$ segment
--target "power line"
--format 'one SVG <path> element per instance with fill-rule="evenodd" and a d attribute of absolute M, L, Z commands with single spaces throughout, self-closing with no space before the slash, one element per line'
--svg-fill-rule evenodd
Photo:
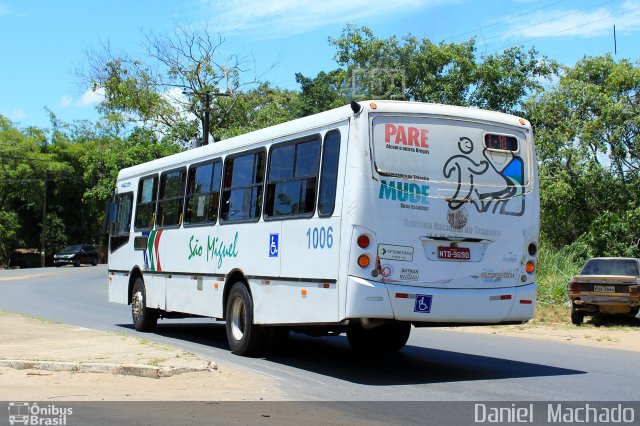
<path fill-rule="evenodd" d="M 9 154 L 2 153 L 1 159 L 10 159 L 27 161 L 48 162 L 46 163 L 57 162 L 61 162 L 61 160 L 57 160 L 52 158 L 40 158 L 28 157 L 12 155 L 7 155 Z"/>
<path fill-rule="evenodd" d="M 450 37 L 441 41 L 445 42 L 452 40 L 456 38 L 475 33 L 482 30 L 519 18 L 555 5 L 563 2 L 567 0 L 559 0 L 554 2 L 536 9 L 531 10 L 521 14 L 498 21 L 483 27 L 479 27 L 473 30 Z"/>
<path fill-rule="evenodd" d="M 519 28 L 512 29 L 512 30 L 497 34 L 489 37 L 483 38 L 482 42 L 484 43 L 489 40 L 491 40 L 502 37 L 509 34 L 518 32 L 527 29 L 542 25 L 551 22 L 559 20 L 578 13 L 587 11 L 616 1 L 617 0 L 609 0 L 590 7 L 585 8 L 581 9 L 559 16 L 555 18 L 539 22 L 538 23 Z"/>
<path fill-rule="evenodd" d="M 496 52 L 501 50 L 505 50 L 509 48 L 523 44 L 525 41 L 528 42 L 548 38 L 560 34 L 595 23 L 613 18 L 622 15 L 633 12 L 640 9 L 640 6 L 635 8 L 626 10 L 609 16 L 591 21 L 569 28 L 559 31 L 550 33 L 543 36 L 532 38 L 526 39 L 518 43 L 510 45 L 504 46 L 500 48 L 492 50 L 491 52 Z"/>
<path fill-rule="evenodd" d="M 59 177 L 35 178 L 13 179 L 10 178 L 6 179 L 0 179 L 0 183 L 26 183 L 48 181 L 46 182 L 57 181 L 66 181 L 64 180 L 73 181 L 82 181 L 85 179 L 80 176 L 61 176 Z"/>

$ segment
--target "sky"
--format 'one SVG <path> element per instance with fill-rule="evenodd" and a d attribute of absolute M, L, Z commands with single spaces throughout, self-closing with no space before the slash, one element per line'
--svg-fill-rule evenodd
<path fill-rule="evenodd" d="M 335 51 L 327 39 L 339 37 L 346 24 L 370 27 L 379 38 L 411 34 L 419 39 L 427 38 L 434 42 L 463 42 L 475 36 L 478 53 L 495 53 L 512 46 L 536 47 L 539 52 L 569 66 L 585 56 L 614 54 L 613 26 L 616 25 L 617 59 L 640 59 L 640 0 L 315 0 L 108 0 L 97 1 L 75 0 L 0 0 L 0 113 L 20 127 L 50 127 L 48 108 L 65 122 L 98 119 L 97 106 L 102 94 L 93 92 L 77 75 L 77 70 L 86 68 L 88 51 L 97 51 L 107 43 L 113 51 L 139 56 L 145 35 L 151 32 L 159 34 L 171 33 L 176 26 L 206 25 L 210 32 L 220 34 L 226 39 L 220 50 L 224 54 L 236 54 L 250 62 L 262 79 L 282 88 L 298 89 L 294 73 L 299 72 L 309 77 L 337 68 L 334 58 Z"/>

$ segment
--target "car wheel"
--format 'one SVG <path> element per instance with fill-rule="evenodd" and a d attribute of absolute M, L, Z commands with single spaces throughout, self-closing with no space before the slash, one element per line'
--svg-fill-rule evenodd
<path fill-rule="evenodd" d="M 571 311 L 571 320 L 572 324 L 579 326 L 583 324 L 585 313 L 576 309 L 575 305 L 572 304 Z"/>
<path fill-rule="evenodd" d="M 134 284 L 131 301 L 132 316 L 134 328 L 138 331 L 145 332 L 151 332 L 156 328 L 159 315 L 158 310 L 154 309 L 148 308 L 146 304 L 146 289 L 142 278 L 137 278 Z"/>
<path fill-rule="evenodd" d="M 97 256 L 96 258 L 95 256 L 92 260 L 92 261 L 91 265 L 93 266 L 97 266 L 98 262 Z"/>
<path fill-rule="evenodd" d="M 253 301 L 245 285 L 240 282 L 236 282 L 232 287 L 227 300 L 226 307 L 226 332 L 229 345 L 233 353 L 242 356 L 256 355 L 264 349 L 267 343 L 268 335 L 267 330 L 254 324 L 253 309 Z"/>
<path fill-rule="evenodd" d="M 74 260 L 74 267 L 80 267 L 81 265 L 81 264 L 80 260 L 76 260 L 75 262 Z"/>
<path fill-rule="evenodd" d="M 387 353 L 399 351 L 405 346 L 410 334 L 411 328 L 411 323 L 401 323 L 399 324 L 385 324 L 376 328 L 368 329 L 363 328 L 360 324 L 355 324 L 350 326 L 347 331 L 347 338 L 352 348 L 357 351 L 377 353 Z"/>

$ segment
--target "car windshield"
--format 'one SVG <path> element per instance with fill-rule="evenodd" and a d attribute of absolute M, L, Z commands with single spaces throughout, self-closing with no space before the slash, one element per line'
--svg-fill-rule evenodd
<path fill-rule="evenodd" d="M 69 254 L 76 253 L 81 251 L 81 245 L 74 245 L 72 246 L 67 247 L 59 253 L 63 254 Z"/>
<path fill-rule="evenodd" d="M 606 275 L 629 276 L 639 276 L 638 264 L 636 260 L 632 259 L 591 259 L 586 263 L 581 272 L 581 275 Z"/>

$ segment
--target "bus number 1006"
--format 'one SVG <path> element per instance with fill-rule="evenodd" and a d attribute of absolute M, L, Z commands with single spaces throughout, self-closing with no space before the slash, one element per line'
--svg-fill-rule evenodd
<path fill-rule="evenodd" d="M 333 227 L 329 226 L 328 228 L 320 227 L 308 228 L 307 233 L 306 231 L 308 249 L 323 249 L 327 248 L 330 249 L 333 245 L 334 241 L 333 232 Z"/>

